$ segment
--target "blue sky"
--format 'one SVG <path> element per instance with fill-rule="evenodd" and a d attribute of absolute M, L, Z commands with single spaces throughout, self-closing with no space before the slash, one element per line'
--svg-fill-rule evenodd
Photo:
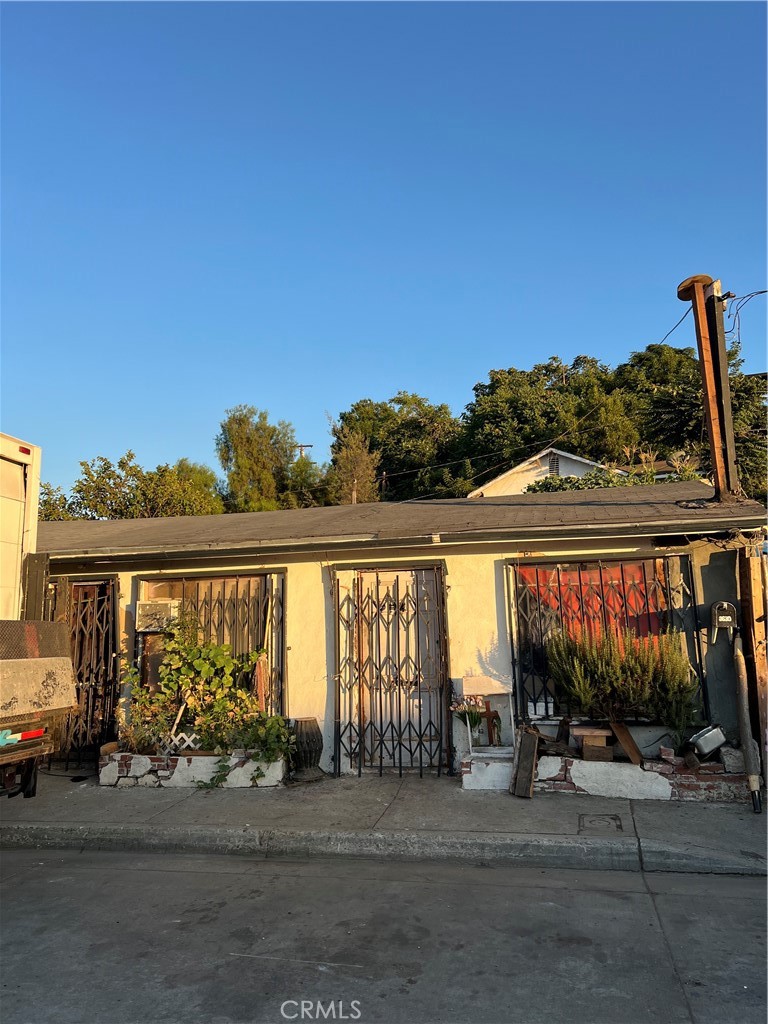
<path fill-rule="evenodd" d="M 69 486 L 81 459 L 133 450 L 145 466 L 188 457 L 214 464 L 213 439 L 225 409 L 245 401 L 295 423 L 298 439 L 327 454 L 328 419 L 362 396 L 384 399 L 405 388 L 461 410 L 490 369 L 588 353 L 613 363 L 663 336 L 684 311 L 675 286 L 691 273 L 710 273 L 739 295 L 765 286 L 765 7 L 759 3 L 281 4 L 4 4 L 3 15 L 2 429 L 44 446 L 44 478 Z M 742 336 L 748 369 L 765 369 L 765 296 L 744 310 Z M 690 317 L 669 342 L 693 345 Z"/>

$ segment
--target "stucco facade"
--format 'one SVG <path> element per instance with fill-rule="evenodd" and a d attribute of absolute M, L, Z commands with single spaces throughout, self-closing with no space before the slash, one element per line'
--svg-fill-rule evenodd
<path fill-rule="evenodd" d="M 320 552 L 282 555 L 273 559 L 245 554 L 236 557 L 176 558 L 170 566 L 166 555 L 144 556 L 129 566 L 100 559 L 99 572 L 73 572 L 70 578 L 84 581 L 115 573 L 119 584 L 119 626 L 123 650 L 133 657 L 136 651 L 135 616 L 143 581 L 187 576 L 226 575 L 273 572 L 283 575 L 284 668 L 283 711 L 288 717 L 317 718 L 324 737 L 323 770 L 333 771 L 336 681 L 336 615 L 334 597 L 336 582 L 342 594 L 352 588 L 357 570 L 441 566 L 444 589 L 447 671 L 454 693 L 482 694 L 500 714 L 503 743 L 513 743 L 514 649 L 514 595 L 510 593 L 508 567 L 533 564 L 588 563 L 619 559 L 626 562 L 666 554 L 689 555 L 696 588 L 698 632 L 711 716 L 733 734 L 735 730 L 735 683 L 729 645 L 722 638 L 716 645 L 709 642 L 706 632 L 710 604 L 717 600 L 737 601 L 735 553 L 707 542 L 664 547 L 629 540 L 625 542 L 545 544 L 534 550 L 497 542 L 446 545 L 436 542 L 419 547 L 388 548 L 362 547 L 352 553 Z M 453 744 L 459 759 L 468 745 L 463 729 L 454 729 Z M 73 571 L 52 559 L 52 574 Z"/>

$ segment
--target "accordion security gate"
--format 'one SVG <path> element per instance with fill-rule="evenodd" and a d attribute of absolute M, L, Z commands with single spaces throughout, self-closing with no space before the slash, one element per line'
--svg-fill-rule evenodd
<path fill-rule="evenodd" d="M 170 578 L 160 580 L 145 580 L 142 585 L 142 595 L 145 600 L 178 599 L 182 613 L 196 620 L 206 641 L 230 645 L 233 655 L 238 656 L 263 648 L 267 651 L 266 710 L 270 713 L 282 714 L 284 701 L 283 695 L 284 661 L 283 578 L 280 573 L 268 573 L 251 576 Z M 159 660 L 163 650 L 160 642 L 154 656 Z"/>
<path fill-rule="evenodd" d="M 337 775 L 346 769 L 379 771 L 435 770 L 440 775 L 449 743 L 448 686 L 442 572 L 439 566 L 406 570 L 358 570 L 349 589 L 335 579 L 336 671 L 334 766 Z"/>
<path fill-rule="evenodd" d="M 72 659 L 77 688 L 79 712 L 68 719 L 62 745 L 62 752 L 69 756 L 74 753 L 80 758 L 114 736 L 116 707 L 119 695 L 119 649 L 117 603 L 117 582 L 113 579 L 85 583 L 71 582 L 64 578 L 51 579 L 46 615 L 50 620 L 69 623 Z"/>
<path fill-rule="evenodd" d="M 510 621 L 515 678 L 516 709 L 519 720 L 550 716 L 568 709 L 558 705 L 548 673 L 544 643 L 550 632 L 561 628 L 592 631 L 617 631 L 628 628 L 641 635 L 656 635 L 670 628 L 680 630 L 694 672 L 702 680 L 702 660 L 694 590 L 689 558 L 685 556 L 665 556 L 637 561 L 515 565 L 508 565 L 508 592 L 511 598 Z M 702 685 L 702 694 L 708 719 L 706 688 Z"/>

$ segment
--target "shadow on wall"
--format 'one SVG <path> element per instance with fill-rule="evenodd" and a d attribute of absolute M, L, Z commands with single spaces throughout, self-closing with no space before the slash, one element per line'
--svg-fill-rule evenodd
<path fill-rule="evenodd" d="M 712 723 L 720 724 L 730 739 L 738 738 L 738 726 L 736 696 L 736 678 L 733 661 L 732 646 L 725 631 L 719 631 L 715 644 L 711 643 L 709 628 L 712 604 L 718 601 L 726 601 L 736 605 L 738 618 L 741 623 L 741 612 L 737 591 L 737 551 L 708 548 L 696 548 L 693 553 L 692 564 L 699 603 L 696 610 L 702 645 L 706 689 Z"/>
<path fill-rule="evenodd" d="M 320 724 L 323 735 L 324 746 L 321 767 L 331 774 L 338 768 L 333 762 L 335 735 L 335 705 L 337 681 L 336 676 L 336 625 L 333 569 L 329 566 L 322 566 L 323 587 L 325 595 L 325 640 L 326 662 L 326 691 L 324 721 Z"/>

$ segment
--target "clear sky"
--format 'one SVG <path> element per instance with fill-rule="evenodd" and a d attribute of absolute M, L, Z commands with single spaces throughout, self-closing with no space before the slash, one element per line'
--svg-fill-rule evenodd
<path fill-rule="evenodd" d="M 327 455 L 328 419 L 360 397 L 385 399 L 404 388 L 461 410 L 490 369 L 588 353 L 613 364 L 662 337 L 684 311 L 675 286 L 690 274 L 709 273 L 739 295 L 765 286 L 765 6 L 760 3 L 274 3 L 4 3 L 2 12 L 3 112 L 3 430 L 44 446 L 44 478 L 69 486 L 81 459 L 133 450 L 148 467 L 184 456 L 214 464 L 213 439 L 225 409 L 245 401 L 295 423 L 298 440 Z M 744 309 L 742 337 L 748 370 L 765 369 L 765 296 Z M 669 343 L 694 344 L 689 318 Z"/>

